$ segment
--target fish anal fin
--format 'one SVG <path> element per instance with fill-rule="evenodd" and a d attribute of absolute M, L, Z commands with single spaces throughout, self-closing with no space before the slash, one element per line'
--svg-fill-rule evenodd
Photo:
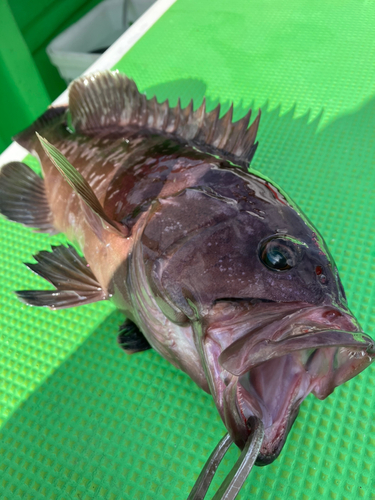
<path fill-rule="evenodd" d="M 247 167 L 256 149 L 255 145 L 256 135 L 259 124 L 260 112 L 248 129 L 251 111 L 239 121 L 233 123 L 233 104 L 225 115 L 219 118 L 220 106 L 208 113 L 205 100 L 195 112 L 191 102 L 185 109 L 181 109 L 180 100 L 174 108 L 170 107 L 167 100 L 159 105 L 155 97 L 146 101 L 144 95 L 139 92 L 134 81 L 118 72 L 105 71 L 82 77 L 71 83 L 69 89 L 69 107 L 71 114 L 73 126 L 77 132 L 88 135 L 116 132 L 130 126 L 148 127 L 161 133 L 170 134 L 186 141 L 193 146 L 201 146 L 201 149 L 209 153 L 222 155 L 242 166 Z"/>
<path fill-rule="evenodd" d="M 17 291 L 16 294 L 21 301 L 29 305 L 43 307 L 48 307 L 53 310 L 67 308 L 108 299 L 108 293 L 101 287 L 84 258 L 80 256 L 72 246 L 61 246 L 52 247 L 52 252 L 43 251 L 34 256 L 37 263 L 25 264 L 28 268 L 51 283 L 55 288 L 55 290 L 33 290 Z"/>
<path fill-rule="evenodd" d="M 36 132 L 44 151 L 60 173 L 80 198 L 91 210 L 95 214 L 101 219 L 104 229 L 115 232 L 123 237 L 128 237 L 129 231 L 127 227 L 113 220 L 108 217 L 94 192 L 84 177 L 74 167 L 56 147 L 49 143 L 46 139 L 42 137 Z"/>
<path fill-rule="evenodd" d="M 53 224 L 53 215 L 46 196 L 44 180 L 40 177 L 28 166 L 21 162 L 12 162 L 3 166 L 0 172 L 0 213 L 9 219 L 35 229 L 39 232 L 43 232 L 51 234 L 56 234 L 57 232 Z"/>
<path fill-rule="evenodd" d="M 119 328 L 118 342 L 121 348 L 128 354 L 135 354 L 133 353 L 144 351 L 152 348 L 144 336 L 135 323 L 127 319 Z"/>

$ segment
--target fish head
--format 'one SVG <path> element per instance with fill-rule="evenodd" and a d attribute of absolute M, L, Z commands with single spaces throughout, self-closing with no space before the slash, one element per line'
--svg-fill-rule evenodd
<path fill-rule="evenodd" d="M 175 196 L 158 202 L 154 207 L 142 236 L 143 249 L 149 281 L 163 312 L 174 322 L 190 321 L 193 326 L 195 344 L 202 362 L 210 390 L 225 426 L 236 444 L 242 449 L 251 431 L 247 423 L 254 415 L 264 422 L 265 436 L 257 463 L 264 466 L 276 459 L 282 448 L 302 402 L 310 392 L 322 400 L 339 385 L 350 379 L 369 365 L 375 357 L 374 341 L 362 331 L 349 308 L 336 265 L 321 236 L 311 223 L 281 190 L 269 181 L 256 175 L 228 170 L 211 172 L 199 188 L 187 189 Z"/>

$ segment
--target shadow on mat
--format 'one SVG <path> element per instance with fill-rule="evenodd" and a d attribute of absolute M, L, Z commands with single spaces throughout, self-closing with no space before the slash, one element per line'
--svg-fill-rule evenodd
<path fill-rule="evenodd" d="M 184 374 L 178 371 L 152 350 L 129 356 L 116 344 L 117 330 L 123 319 L 122 313 L 113 312 L 90 336 L 12 415 L 0 432 L 3 480 L 0 485 L 1 499 L 32 498 L 111 498 L 116 499 L 155 498 L 159 489 L 165 487 L 169 490 L 185 488 L 187 492 L 194 479 L 194 473 L 203 465 L 200 456 L 206 457 L 224 430 L 210 397 L 202 391 Z"/>

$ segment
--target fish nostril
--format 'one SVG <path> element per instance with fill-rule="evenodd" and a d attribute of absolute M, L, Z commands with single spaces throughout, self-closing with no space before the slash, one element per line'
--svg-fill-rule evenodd
<path fill-rule="evenodd" d="M 321 266 L 316 266 L 315 270 L 316 274 L 316 275 L 320 276 L 319 275 L 323 274 L 323 270 Z"/>
<path fill-rule="evenodd" d="M 321 284 L 325 284 L 327 283 L 327 279 L 325 275 L 324 274 L 320 274 L 322 275 L 318 275 L 320 276 L 318 277 Z"/>
<path fill-rule="evenodd" d="M 327 282 L 327 277 L 323 274 L 323 270 L 322 266 L 317 265 L 315 269 L 315 272 L 321 284 L 326 284 Z"/>
<path fill-rule="evenodd" d="M 339 311 L 335 310 L 330 310 L 322 314 L 322 317 L 329 320 L 333 320 L 337 318 L 342 316 L 342 315 Z"/>

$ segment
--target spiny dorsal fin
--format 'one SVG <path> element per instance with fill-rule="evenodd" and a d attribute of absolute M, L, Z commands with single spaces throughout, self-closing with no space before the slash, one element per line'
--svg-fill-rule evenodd
<path fill-rule="evenodd" d="M 218 151 L 245 164 L 250 162 L 255 152 L 257 144 L 255 141 L 260 119 L 260 111 L 251 126 L 248 128 L 251 114 L 251 110 L 239 121 L 232 123 L 233 109 L 233 104 L 226 114 L 219 119 L 220 105 L 210 112 L 206 111 L 205 99 L 201 106 L 194 112 L 192 102 L 183 110 L 179 100 L 176 107 L 171 108 L 167 100 L 161 104 L 157 103 L 156 98 L 147 100 L 145 94 L 140 94 L 134 81 L 119 73 L 107 71 L 82 77 L 74 81 L 69 88 L 69 107 L 72 118 L 72 123 L 76 131 L 89 135 L 93 135 L 105 130 L 109 131 L 113 130 L 117 131 L 130 125 L 142 127 L 146 127 L 177 136 L 194 145 L 204 145 L 209 150 Z"/>
<path fill-rule="evenodd" d="M 31 290 L 17 291 L 16 294 L 21 301 L 29 305 L 49 307 L 51 309 L 59 309 L 77 306 L 107 299 L 108 295 L 101 287 L 84 258 L 80 256 L 72 246 L 68 245 L 68 248 L 62 245 L 52 247 L 52 252 L 43 251 L 34 256 L 37 262 L 34 264 L 26 264 L 27 267 L 51 283 L 57 290 Z"/>
<path fill-rule="evenodd" d="M 77 194 L 96 215 L 107 225 L 106 229 L 114 230 L 117 233 L 124 237 L 128 236 L 129 231 L 126 227 L 109 218 L 105 212 L 94 192 L 88 183 L 80 173 L 76 170 L 59 150 L 36 132 L 37 136 L 40 141 L 42 146 L 48 157 Z"/>

